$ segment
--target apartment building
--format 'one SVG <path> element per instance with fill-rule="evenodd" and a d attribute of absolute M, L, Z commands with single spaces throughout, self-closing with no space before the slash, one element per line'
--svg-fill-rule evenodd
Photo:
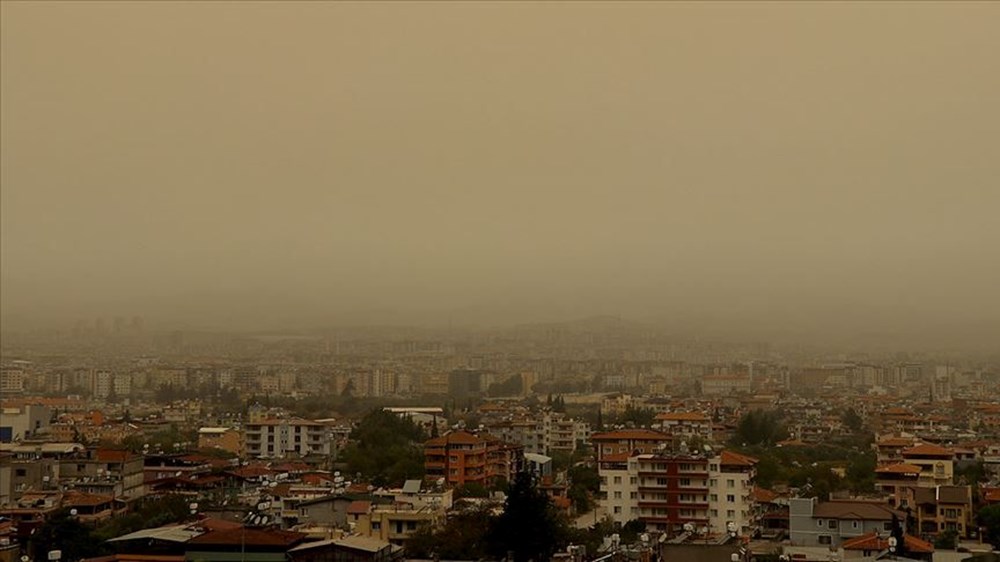
<path fill-rule="evenodd" d="M 699 528 L 707 528 L 710 522 L 709 507 L 709 461 L 706 457 L 686 455 L 640 454 L 629 460 L 638 464 L 637 503 L 639 519 L 645 523 L 647 529 L 674 534 L 682 532 L 684 525 L 691 524 Z"/>
<path fill-rule="evenodd" d="M 616 522 L 621 524 L 639 518 L 639 492 L 638 487 L 639 465 L 637 457 L 626 452 L 605 454 L 598 462 L 598 470 L 600 477 L 601 505 L 606 513 Z"/>
<path fill-rule="evenodd" d="M 599 461 L 606 455 L 626 453 L 630 455 L 636 453 L 652 454 L 665 448 L 671 442 L 671 437 L 661 432 L 647 429 L 624 429 L 592 434 L 590 440 L 596 451 L 596 456 Z"/>
<path fill-rule="evenodd" d="M 718 456 L 709 460 L 709 528 L 713 530 L 734 529 L 742 535 L 752 535 L 756 528 L 753 492 L 757 459 L 730 451 L 724 451 Z"/>
<path fill-rule="evenodd" d="M 680 533 L 686 524 L 694 525 L 702 534 L 717 536 L 728 533 L 731 529 L 748 536 L 755 530 L 753 490 L 756 459 L 724 450 L 719 456 L 709 457 L 700 454 L 644 453 L 613 452 L 600 457 L 598 466 L 601 479 L 602 503 L 608 514 L 617 522 L 623 523 L 635 519 L 643 521 L 648 529 L 672 533 Z"/>
<path fill-rule="evenodd" d="M 455 431 L 442 436 L 428 440 L 425 444 L 425 465 L 427 478 L 443 478 L 448 485 L 463 486 L 468 483 L 476 483 L 486 486 L 490 478 L 487 469 L 487 441 L 466 431 Z"/>
<path fill-rule="evenodd" d="M 955 532 L 962 538 L 968 537 L 973 524 L 974 517 L 971 486 L 937 486 L 932 488 L 926 487 L 921 487 L 914 489 L 912 503 L 914 507 L 913 512 L 917 520 L 917 529 L 922 537 L 931 538 L 942 532 L 951 531 Z"/>
<path fill-rule="evenodd" d="M 526 453 L 549 455 L 556 451 L 573 452 L 579 444 L 587 442 L 590 436 L 590 427 L 586 422 L 568 417 L 560 413 L 547 411 L 536 417 L 526 417 L 522 419 L 505 420 L 486 425 L 490 432 L 495 434 L 503 440 L 521 445 Z"/>
<path fill-rule="evenodd" d="M 655 415 L 654 427 L 669 435 L 688 440 L 697 438 L 707 442 L 712 440 L 712 420 L 705 414 L 698 412 L 666 412 Z"/>
<path fill-rule="evenodd" d="M 244 426 L 243 439 L 246 455 L 255 458 L 277 458 L 300 457 L 331 454 L 333 450 L 333 437 L 327 425 L 314 421 L 297 418 L 277 419 L 253 420 Z"/>
<path fill-rule="evenodd" d="M 918 482 L 921 471 L 921 467 L 915 465 L 903 463 L 897 463 L 876 468 L 876 490 L 884 496 L 891 507 L 904 509 L 910 506 L 914 488 L 918 487 Z"/>

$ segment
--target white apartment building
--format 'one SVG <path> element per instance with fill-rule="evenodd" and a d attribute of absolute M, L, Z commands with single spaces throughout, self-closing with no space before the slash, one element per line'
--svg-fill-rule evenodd
<path fill-rule="evenodd" d="M 754 509 L 752 493 L 757 459 L 728 451 L 723 451 L 719 456 L 711 459 L 709 465 L 709 529 L 720 530 L 728 529 L 730 524 L 742 535 L 751 535 L 757 522 L 753 519 Z"/>
<path fill-rule="evenodd" d="M 268 458 L 304 457 L 310 455 L 331 455 L 333 438 L 328 426 L 319 422 L 301 419 L 268 419 L 247 423 L 244 428 L 245 453 L 250 457 Z"/>
<path fill-rule="evenodd" d="M 590 427 L 586 422 L 568 417 L 561 413 L 549 412 L 544 412 L 540 417 L 506 421 L 490 427 L 489 430 L 503 440 L 522 445 L 525 453 L 531 453 L 549 455 L 556 451 L 573 452 L 580 442 L 587 443 L 590 437 Z"/>
<path fill-rule="evenodd" d="M 631 520 L 639 519 L 639 479 L 639 464 L 636 456 L 630 457 L 628 453 L 604 455 L 599 464 L 600 486 L 602 494 L 601 504 L 607 514 L 612 517 L 615 522 L 623 524 Z"/>
<path fill-rule="evenodd" d="M 647 529 L 677 533 L 687 524 L 693 525 L 699 532 L 718 537 L 734 530 L 742 535 L 751 535 L 755 526 L 752 492 L 757 460 L 740 454 L 724 451 L 720 455 L 710 458 L 705 456 L 667 453 L 641 454 L 617 453 L 602 455 L 599 461 L 602 497 L 601 504 L 616 522 L 623 523 L 636 519 L 643 521 Z"/>

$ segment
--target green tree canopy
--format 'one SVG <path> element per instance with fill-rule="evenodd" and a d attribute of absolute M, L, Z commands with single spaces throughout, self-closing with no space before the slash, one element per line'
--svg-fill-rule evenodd
<path fill-rule="evenodd" d="M 369 412 L 351 433 L 352 442 L 343 452 L 342 457 L 350 473 L 358 473 L 372 481 L 374 485 L 400 484 L 407 479 L 422 478 L 424 473 L 423 443 L 427 438 L 422 428 L 407 417 L 402 417 L 379 408 Z"/>
<path fill-rule="evenodd" d="M 772 445 L 787 438 L 788 433 L 779 412 L 766 410 L 752 410 L 741 417 L 736 429 L 733 439 L 735 445 Z"/>
<path fill-rule="evenodd" d="M 1000 548 L 1000 504 L 993 504 L 985 507 L 979 511 L 976 518 L 978 525 L 983 528 L 983 538 L 995 548 Z"/>
<path fill-rule="evenodd" d="M 559 513 L 546 494 L 535 486 L 534 477 L 530 472 L 525 471 L 518 474 L 509 489 L 504 511 L 496 521 L 489 534 L 489 543 L 494 556 L 503 556 L 508 552 L 512 553 L 514 562 L 540 561 L 549 560 L 554 553 L 566 544 L 570 536 L 570 530 L 567 523 Z"/>

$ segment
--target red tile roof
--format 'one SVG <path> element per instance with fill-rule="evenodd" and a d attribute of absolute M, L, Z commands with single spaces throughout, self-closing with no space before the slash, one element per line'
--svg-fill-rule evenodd
<path fill-rule="evenodd" d="M 436 446 L 443 446 L 449 444 L 477 444 L 483 442 L 483 440 L 477 436 L 467 431 L 461 430 L 457 431 L 453 431 L 443 436 L 431 439 L 426 442 L 425 445 Z"/>
<path fill-rule="evenodd" d="M 924 443 L 902 451 L 903 456 L 919 455 L 940 456 L 953 456 L 953 451 L 936 445 Z"/>
<path fill-rule="evenodd" d="M 751 495 L 754 501 L 760 503 L 768 503 L 772 502 L 779 497 L 776 492 L 763 488 L 755 487 L 751 493 Z"/>
<path fill-rule="evenodd" d="M 881 551 L 888 549 L 888 536 L 880 536 L 875 533 L 868 534 L 849 539 L 843 542 L 842 548 L 846 550 L 858 550 Z M 906 548 L 909 552 L 925 554 L 934 552 L 934 548 L 932 544 L 910 535 L 904 535 L 904 541 Z"/>
<path fill-rule="evenodd" d="M 371 503 L 370 501 L 362 500 L 355 500 L 350 503 L 347 508 L 346 513 L 349 514 L 363 514 L 368 513 L 370 509 Z"/>
<path fill-rule="evenodd" d="M 721 454 L 721 466 L 753 466 L 758 463 L 758 459 L 752 457 L 729 451 L 723 451 Z"/>
<path fill-rule="evenodd" d="M 241 526 L 233 529 L 213 530 L 189 540 L 187 544 L 191 545 L 238 546 L 242 545 L 264 547 L 273 546 L 289 548 L 302 542 L 307 538 L 306 534 L 290 531 L 245 527 Z"/>

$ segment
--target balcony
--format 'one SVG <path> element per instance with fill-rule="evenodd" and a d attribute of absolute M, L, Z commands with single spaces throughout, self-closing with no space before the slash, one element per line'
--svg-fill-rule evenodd
<path fill-rule="evenodd" d="M 709 509 L 709 502 L 685 502 L 665 500 L 638 500 L 638 506 L 641 508 L 666 508 L 689 509 Z"/>

